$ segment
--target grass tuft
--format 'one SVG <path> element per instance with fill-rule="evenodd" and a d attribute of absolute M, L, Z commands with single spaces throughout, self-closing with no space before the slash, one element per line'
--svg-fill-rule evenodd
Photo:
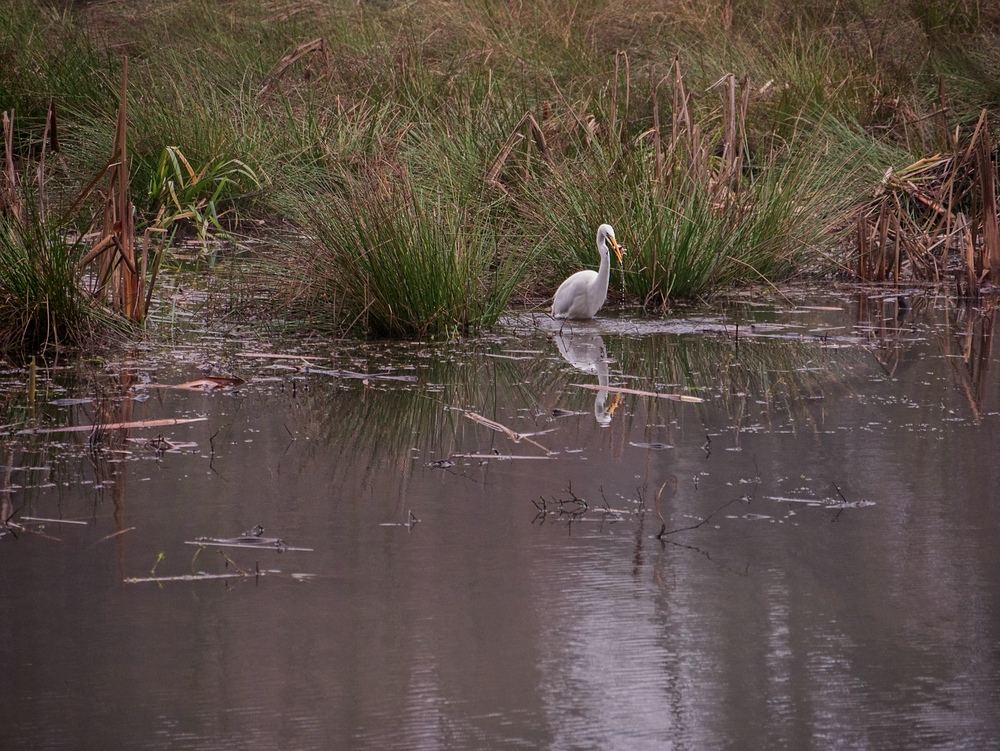
<path fill-rule="evenodd" d="M 336 327 L 359 330 L 373 337 L 423 338 L 472 333 L 495 323 L 503 312 L 531 256 L 500 233 L 498 218 L 471 195 L 449 190 L 435 196 L 415 191 L 406 174 L 376 176 L 367 184 L 355 183 L 348 192 L 331 198 L 311 215 L 319 240 L 306 257 L 296 259 L 307 291 L 305 307 L 314 323 L 326 328 Z"/>
<path fill-rule="evenodd" d="M 34 352 L 50 346 L 79 345 L 109 323 L 108 317 L 92 305 L 87 294 L 83 289 L 77 263 L 83 254 L 83 242 L 68 240 L 65 228 L 49 227 L 35 217 L 30 216 L 24 221 L 0 217 L 0 350 Z"/>

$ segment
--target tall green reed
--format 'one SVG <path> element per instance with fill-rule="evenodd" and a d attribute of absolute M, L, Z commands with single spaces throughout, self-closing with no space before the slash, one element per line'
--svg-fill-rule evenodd
<path fill-rule="evenodd" d="M 489 203 L 481 203 L 477 195 L 442 182 L 440 194 L 414 190 L 407 173 L 373 175 L 367 183 L 355 182 L 347 192 L 329 198 L 312 211 L 312 223 L 318 233 L 318 241 L 311 251 L 295 259 L 306 309 L 314 323 L 326 328 L 357 329 L 375 337 L 420 338 L 471 333 L 498 321 L 531 256 L 531 247 L 519 247 L 515 237 L 505 234 Z"/>
<path fill-rule="evenodd" d="M 35 352 L 50 346 L 79 345 L 100 330 L 105 332 L 115 325 L 107 314 L 92 304 L 81 284 L 81 273 L 76 264 L 84 253 L 84 242 L 79 239 L 70 239 L 67 228 L 47 224 L 29 210 L 24 220 L 0 217 L 0 351 Z"/>

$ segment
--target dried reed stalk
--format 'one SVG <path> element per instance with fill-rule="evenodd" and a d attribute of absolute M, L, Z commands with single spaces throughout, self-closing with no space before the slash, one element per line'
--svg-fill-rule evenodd
<path fill-rule="evenodd" d="M 977 182 L 982 220 L 980 235 L 982 244 L 981 273 L 987 276 L 996 284 L 1000 280 L 1000 227 L 998 227 L 996 186 L 995 174 L 996 166 L 993 161 L 993 149 L 988 128 L 983 127 L 975 155 Z"/>
<path fill-rule="evenodd" d="M 942 271 L 949 269 L 949 254 L 955 259 L 950 266 L 960 295 L 976 298 L 985 280 L 1000 284 L 1000 222 L 998 211 L 996 170 L 986 111 L 983 111 L 969 140 L 959 146 L 957 134 L 951 141 L 953 151 L 921 159 L 897 172 L 887 170 L 873 200 L 861 208 L 856 220 L 858 263 L 858 277 L 863 280 L 881 282 L 892 278 L 898 282 L 904 274 L 914 279 L 940 281 Z"/>
<path fill-rule="evenodd" d="M 658 89 L 659 83 L 656 79 L 655 66 L 651 70 L 651 83 L 653 107 L 653 138 L 655 162 L 655 168 L 654 181 L 659 186 L 663 186 L 663 155 L 661 147 L 660 122 L 659 116 Z"/>
<path fill-rule="evenodd" d="M 74 204 L 78 205 L 104 175 L 108 175 L 108 188 L 105 198 L 101 229 L 90 251 L 80 260 L 80 266 L 97 262 L 95 295 L 98 299 L 109 303 L 112 308 L 136 323 L 143 323 L 147 309 L 144 276 L 147 260 L 147 247 L 143 247 L 143 257 L 137 260 L 135 247 L 134 208 L 130 198 L 127 140 L 127 99 L 128 59 L 124 58 L 119 107 L 112 156 L 108 164 L 82 193 Z"/>
<path fill-rule="evenodd" d="M 628 121 L 630 93 L 630 64 L 627 52 L 623 50 L 619 50 L 616 54 L 615 59 L 615 70 L 614 85 L 612 91 L 610 137 L 618 137 L 617 122 L 617 106 L 619 79 L 619 61 L 624 58 L 625 76 L 625 108 L 623 121 L 627 123 Z"/>
<path fill-rule="evenodd" d="M 675 151 L 682 133 L 686 134 L 689 140 L 692 133 L 692 124 L 688 104 L 688 97 L 684 89 L 683 76 L 680 65 L 679 54 L 674 59 L 672 70 L 673 76 L 673 95 L 671 152 Z"/>
<path fill-rule="evenodd" d="M 866 281 L 870 275 L 871 250 L 869 222 L 868 217 L 860 211 L 856 219 L 857 225 L 857 237 L 858 253 L 857 276 L 860 281 Z"/>
<path fill-rule="evenodd" d="M 531 112 L 527 112 L 518 123 L 512 131 L 494 159 L 485 177 L 485 182 L 496 187 L 504 188 L 500 180 L 500 175 L 510 155 L 516 146 L 527 137 L 521 132 L 526 126 L 539 152 L 546 161 L 550 160 L 549 148 L 543 130 Z"/>
<path fill-rule="evenodd" d="M 10 216 L 19 222 L 23 218 L 21 202 L 19 197 L 17 176 L 14 165 L 13 148 L 13 126 L 14 110 L 6 111 L 2 113 L 4 153 L 3 168 L 0 174 L 0 215 Z"/>
<path fill-rule="evenodd" d="M 292 64 L 305 56 L 319 53 L 322 60 L 325 76 L 329 69 L 329 58 L 324 38 L 319 38 L 300 45 L 281 59 L 278 64 L 265 79 L 265 82 L 258 94 L 259 98 L 267 95 Z"/>

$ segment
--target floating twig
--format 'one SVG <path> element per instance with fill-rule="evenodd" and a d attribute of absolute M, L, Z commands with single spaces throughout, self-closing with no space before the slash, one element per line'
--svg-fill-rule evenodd
<path fill-rule="evenodd" d="M 161 384 L 157 383 L 137 384 L 132 388 L 139 389 L 146 389 L 159 388 L 176 389 L 198 391 L 212 391 L 220 389 L 236 387 L 248 383 L 244 379 L 236 377 L 206 376 L 198 379 L 179 384 Z"/>
<path fill-rule="evenodd" d="M 688 403 L 701 403 L 705 401 L 703 398 L 686 395 L 653 392 L 616 386 L 603 386 L 592 384 L 569 384 L 573 386 L 598 391 L 616 392 L 621 393 L 667 399 L 677 401 Z"/>
<path fill-rule="evenodd" d="M 314 552 L 315 549 L 289 546 L 279 538 L 230 538 L 226 539 L 203 537 L 199 537 L 192 541 L 185 541 L 184 544 L 205 547 L 226 547 L 265 550 L 274 550 L 278 552 Z"/>
<path fill-rule="evenodd" d="M 151 427 L 170 426 L 202 421 L 206 421 L 208 417 L 199 417 L 195 418 L 172 418 L 127 422 L 110 423 L 106 424 L 27 429 L 18 431 L 17 435 L 36 434 L 44 434 L 64 432 L 88 432 L 97 429 L 105 431 L 109 430 Z"/>
<path fill-rule="evenodd" d="M 508 460 L 548 460 L 553 458 L 551 452 L 544 456 L 532 455 L 516 455 L 494 454 L 482 454 L 478 453 L 470 454 L 453 454 L 452 458 L 461 458 L 470 459 L 507 461 Z"/>
<path fill-rule="evenodd" d="M 86 526 L 89 522 L 83 521 L 48 518 L 26 516 L 20 517 L 21 522 L 49 523 L 54 524 L 65 524 Z"/>
<path fill-rule="evenodd" d="M 473 412 L 469 411 L 463 411 L 466 417 L 489 428 L 502 433 L 516 443 L 523 441 L 530 443 L 535 446 L 548 453 L 548 449 L 530 438 L 529 436 L 543 433 L 551 431 L 543 431 L 539 433 L 524 434 L 516 432 L 500 423 Z"/>
<path fill-rule="evenodd" d="M 383 373 L 377 373 L 373 374 L 356 372 L 342 369 L 329 369 L 311 368 L 310 372 L 314 374 L 321 374 L 341 378 L 350 379 L 373 380 L 387 380 L 407 382 L 413 383 L 418 381 L 417 377 L 413 375 L 398 375 Z"/>
<path fill-rule="evenodd" d="M 95 546 L 109 540 L 120 536 L 128 532 L 136 529 L 135 526 L 122 529 L 110 534 L 103 537 L 99 540 L 94 543 L 91 547 Z"/>
<path fill-rule="evenodd" d="M 232 579 L 242 579 L 263 577 L 268 574 L 277 574 L 281 572 L 277 570 L 257 570 L 251 573 L 236 573 L 214 574 L 203 573 L 173 576 L 153 577 L 128 577 L 122 580 L 125 583 L 151 583 L 176 582 L 181 581 L 185 582 L 211 580 Z"/>

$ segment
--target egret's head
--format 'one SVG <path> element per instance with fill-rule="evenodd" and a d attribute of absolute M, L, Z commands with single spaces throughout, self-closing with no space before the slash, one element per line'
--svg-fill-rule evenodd
<path fill-rule="evenodd" d="M 599 227 L 598 234 L 598 243 L 599 245 L 606 241 L 614 251 L 620 263 L 622 263 L 622 255 L 623 247 L 618 244 L 615 236 L 615 232 L 612 226 L 608 224 L 603 224 Z"/>

